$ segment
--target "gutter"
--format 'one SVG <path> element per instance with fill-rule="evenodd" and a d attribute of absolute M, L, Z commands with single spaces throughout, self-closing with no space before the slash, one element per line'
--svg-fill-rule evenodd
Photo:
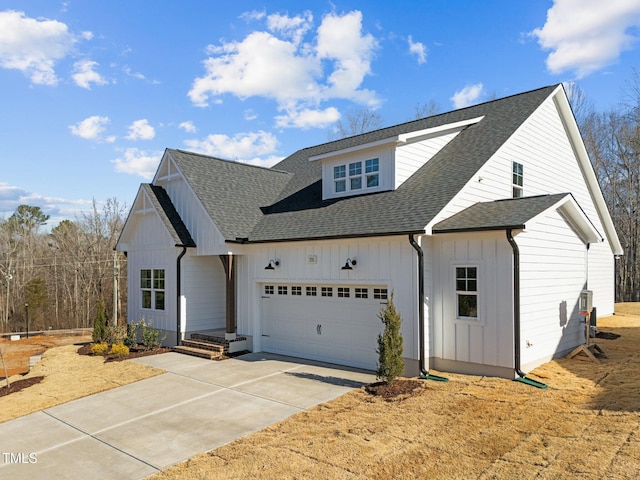
<path fill-rule="evenodd" d="M 514 338 L 514 368 L 515 372 L 518 376 L 515 380 L 537 388 L 546 389 L 547 385 L 543 383 L 526 377 L 526 374 L 521 371 L 520 324 L 520 255 L 519 248 L 513 237 L 511 227 L 506 232 L 507 239 L 513 250 L 513 306 L 514 312 L 513 316 Z"/>
<path fill-rule="evenodd" d="M 414 234 L 409 234 L 409 242 L 416 251 L 418 255 L 418 293 L 419 347 L 419 370 L 420 372 L 419 379 L 447 382 L 447 378 L 431 374 L 428 371 L 425 367 L 425 347 L 424 343 L 425 325 L 424 302 L 424 253 L 419 244 L 415 241 Z"/>
<path fill-rule="evenodd" d="M 182 246 L 182 252 L 178 256 L 176 262 L 177 271 L 176 276 L 176 282 L 177 300 L 176 305 L 177 309 L 176 316 L 177 320 L 176 327 L 176 346 L 180 345 L 181 316 L 181 261 L 187 250 L 187 246 Z"/>

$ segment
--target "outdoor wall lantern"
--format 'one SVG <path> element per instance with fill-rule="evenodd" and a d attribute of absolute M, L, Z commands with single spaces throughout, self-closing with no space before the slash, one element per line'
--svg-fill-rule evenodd
<path fill-rule="evenodd" d="M 280 261 L 271 259 L 268 263 L 268 264 L 265 268 L 265 270 L 275 270 L 275 268 L 280 266 Z"/>
<path fill-rule="evenodd" d="M 342 270 L 353 270 L 353 266 L 354 268 L 357 264 L 357 262 L 355 258 L 354 259 L 348 258 L 346 261 L 345 265 L 342 268 Z"/>

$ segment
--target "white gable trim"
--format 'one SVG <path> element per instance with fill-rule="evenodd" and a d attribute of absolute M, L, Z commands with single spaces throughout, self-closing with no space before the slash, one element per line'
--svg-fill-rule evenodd
<path fill-rule="evenodd" d="M 563 86 L 559 85 L 552 95 L 555 103 L 560 113 L 560 117 L 562 121 L 577 159 L 580 168 L 586 181 L 592 198 L 603 226 L 605 230 L 605 234 L 608 240 L 614 255 L 623 255 L 624 253 L 599 185 L 581 136 Z"/>
<path fill-rule="evenodd" d="M 470 119 L 406 133 L 373 142 L 368 143 L 309 157 L 310 162 L 339 156 L 390 144 L 395 146 L 404 145 L 430 137 L 442 135 L 457 130 L 461 130 L 466 127 L 480 122 L 485 116 Z"/>

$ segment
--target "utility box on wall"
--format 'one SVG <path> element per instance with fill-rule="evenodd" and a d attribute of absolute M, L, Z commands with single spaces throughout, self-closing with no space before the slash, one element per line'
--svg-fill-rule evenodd
<path fill-rule="evenodd" d="M 579 312 L 582 314 L 586 314 L 590 313 L 593 308 L 593 294 L 592 290 L 583 290 L 580 295 L 579 306 Z"/>

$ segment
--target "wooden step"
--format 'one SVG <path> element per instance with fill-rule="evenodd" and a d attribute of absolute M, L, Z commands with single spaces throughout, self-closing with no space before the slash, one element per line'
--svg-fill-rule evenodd
<path fill-rule="evenodd" d="M 198 357 L 212 360 L 216 360 L 222 358 L 223 354 L 221 352 L 204 349 L 196 348 L 183 345 L 173 347 L 173 351 L 180 353 Z"/>
<path fill-rule="evenodd" d="M 224 353 L 225 346 L 216 343 L 199 340 L 187 339 L 182 341 L 182 345 L 185 346 L 203 350 L 210 350 L 215 352 Z"/>

